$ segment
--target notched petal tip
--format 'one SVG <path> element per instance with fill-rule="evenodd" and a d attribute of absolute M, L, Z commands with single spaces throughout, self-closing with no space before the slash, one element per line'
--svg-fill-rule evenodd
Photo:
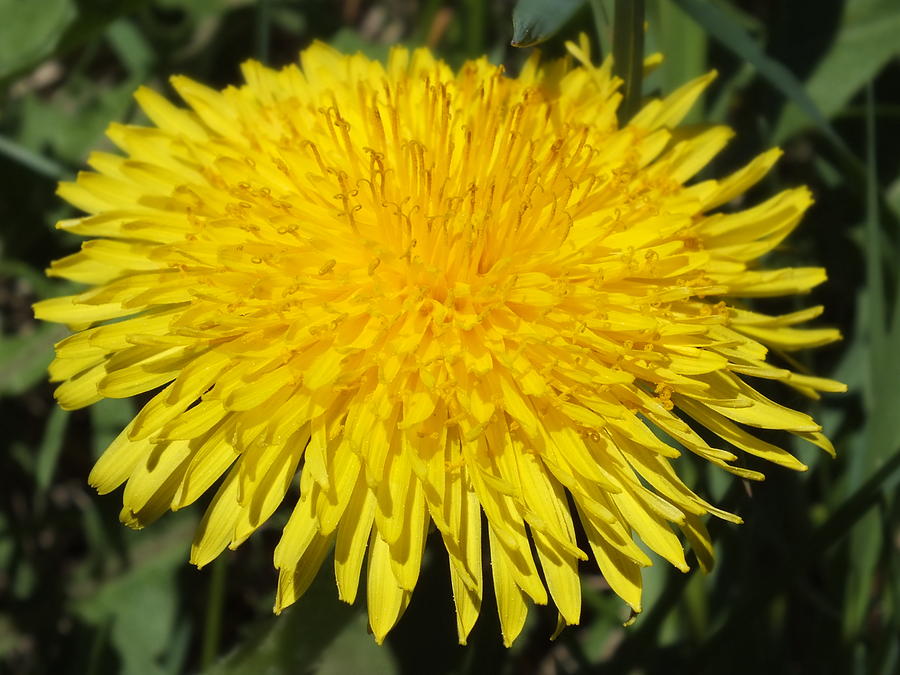
<path fill-rule="evenodd" d="M 119 517 L 120 522 L 129 528 L 135 530 L 140 530 L 145 527 L 145 523 L 143 523 L 137 514 L 127 507 L 123 507 L 120 512 Z"/>
<path fill-rule="evenodd" d="M 632 610 L 629 616 L 625 622 L 622 623 L 623 627 L 629 627 L 633 625 L 642 611 L 643 610 L 639 609 L 631 608 Z"/>

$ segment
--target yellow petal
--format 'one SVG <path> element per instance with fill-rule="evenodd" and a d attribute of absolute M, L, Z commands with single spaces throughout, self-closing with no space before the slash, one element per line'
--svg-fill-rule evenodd
<path fill-rule="evenodd" d="M 285 608 L 297 601 L 307 590 L 317 575 L 326 556 L 331 549 L 333 538 L 317 534 L 306 549 L 302 558 L 297 564 L 295 568 L 279 570 L 279 579 L 273 611 L 278 615 Z"/>
<path fill-rule="evenodd" d="M 381 645 L 387 634 L 394 626 L 408 605 L 410 593 L 399 585 L 391 569 L 391 556 L 389 546 L 373 529 L 371 540 L 368 563 L 367 605 L 370 625 L 377 643 Z"/>
<path fill-rule="evenodd" d="M 187 464 L 195 449 L 191 447 L 188 441 L 175 441 L 155 445 L 148 454 L 137 462 L 126 484 L 123 499 L 123 514 L 127 514 L 124 521 L 131 526 L 139 528 L 152 521 L 171 507 L 171 501 L 180 482 Z"/>
<path fill-rule="evenodd" d="M 132 422 L 123 430 L 103 453 L 94 466 L 88 478 L 89 484 L 97 489 L 100 494 L 105 494 L 114 490 L 127 480 L 138 463 L 150 454 L 152 444 L 147 438 L 136 441 L 130 440 L 130 432 L 134 423 Z"/>
<path fill-rule="evenodd" d="M 217 491 L 205 513 L 195 533 L 190 556 L 191 563 L 202 568 L 218 556 L 232 540 L 235 524 L 241 512 L 241 508 L 237 501 L 238 483 L 238 467 L 234 466 L 229 472 Z"/>
<path fill-rule="evenodd" d="M 362 561 L 369 541 L 375 514 L 375 496 L 367 486 L 364 476 L 360 473 L 344 515 L 337 529 L 337 537 L 334 556 L 335 576 L 340 599 L 352 605 L 356 597 Z"/>
<path fill-rule="evenodd" d="M 503 546 L 499 544 L 493 529 L 489 527 L 489 537 L 491 545 L 491 565 L 494 588 L 504 645 L 509 648 L 521 632 L 524 625 L 528 609 L 523 591 L 519 587 L 514 580 L 510 562 Z"/>
<path fill-rule="evenodd" d="M 641 600 L 642 590 L 641 567 L 634 561 L 621 553 L 605 539 L 598 529 L 593 525 L 594 521 L 591 517 L 582 514 L 581 519 L 588 541 L 601 572 L 612 590 L 631 606 L 635 612 L 641 612 L 642 608 Z"/>

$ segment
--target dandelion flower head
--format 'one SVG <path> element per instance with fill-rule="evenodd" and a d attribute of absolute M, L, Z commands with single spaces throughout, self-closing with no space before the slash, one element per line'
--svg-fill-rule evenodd
<path fill-rule="evenodd" d="M 369 625 L 379 643 L 397 622 L 414 592 L 429 531 L 447 552 L 460 642 L 464 642 L 480 612 L 488 573 L 507 645 L 522 631 L 529 604 L 554 603 L 563 624 L 578 624 L 581 604 L 578 564 L 592 556 L 611 588 L 635 611 L 641 610 L 641 567 L 651 564 L 645 548 L 687 571 L 683 539 L 704 568 L 713 560 L 705 515 L 740 522 L 691 490 L 676 474 L 676 460 L 684 449 L 740 477 L 761 480 L 762 474 L 741 466 L 740 452 L 795 469 L 805 468 L 792 454 L 754 436 L 753 428 L 787 431 L 833 452 L 814 419 L 765 398 L 753 385 L 763 377 L 812 396 L 844 386 L 770 363 L 766 354 L 822 345 L 839 338 L 835 329 L 795 327 L 821 313 L 819 306 L 776 317 L 750 310 L 740 299 L 804 293 L 826 279 L 821 268 L 759 269 L 754 261 L 783 242 L 812 201 L 806 188 L 789 189 L 745 210 L 722 209 L 762 178 L 780 155 L 772 149 L 722 180 L 694 179 L 733 134 L 724 126 L 677 127 L 712 75 L 693 80 L 664 99 L 649 100 L 626 126 L 616 122 L 620 83 L 607 64 L 592 67 L 586 45 L 568 45 L 574 60 L 528 61 L 516 78 L 482 58 L 453 70 L 426 50 L 394 49 L 384 64 L 315 44 L 295 64 L 276 71 L 253 61 L 243 65 L 244 85 L 215 91 L 181 76 L 171 80 L 187 109 L 144 87 L 135 96 L 154 126 L 112 125 L 107 133 L 122 154 L 94 153 L 88 171 L 59 187 L 60 195 L 87 215 L 58 223 L 60 228 L 89 238 L 79 252 L 52 263 L 49 274 L 90 285 L 87 291 L 37 303 L 36 316 L 71 326 L 50 369 L 59 405 L 68 410 L 152 391 L 152 397 L 99 459 L 89 480 L 102 494 L 124 485 L 122 521 L 136 528 L 215 491 L 192 544 L 192 562 L 201 566 L 246 540 L 285 501 L 292 509 L 273 557 L 278 573 L 276 612 L 298 600 L 325 561 L 332 560 L 339 598 L 354 603 L 365 563 Z"/>

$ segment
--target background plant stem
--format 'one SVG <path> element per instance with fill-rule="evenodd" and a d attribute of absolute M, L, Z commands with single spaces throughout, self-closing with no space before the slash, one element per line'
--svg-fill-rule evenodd
<path fill-rule="evenodd" d="M 623 99 L 619 109 L 620 124 L 624 125 L 637 111 L 640 106 L 642 91 L 644 38 L 644 23 L 645 9 L 644 0 L 616 0 L 615 5 L 613 40 L 613 73 L 623 80 Z"/>
<path fill-rule="evenodd" d="M 206 614 L 202 647 L 202 664 L 204 669 L 209 668 L 216 660 L 218 656 L 221 636 L 227 566 L 227 557 L 221 555 L 212 564 L 212 568 L 206 607 Z"/>

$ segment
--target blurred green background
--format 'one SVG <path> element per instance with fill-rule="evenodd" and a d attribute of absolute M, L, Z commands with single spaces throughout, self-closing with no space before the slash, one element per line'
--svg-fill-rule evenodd
<path fill-rule="evenodd" d="M 689 121 L 730 123 L 739 134 L 706 175 L 722 174 L 776 143 L 787 151 L 775 171 L 746 198 L 750 203 L 789 185 L 809 184 L 818 202 L 793 237 L 772 256 L 772 264 L 823 264 L 831 280 L 807 298 L 766 302 L 764 308 L 775 313 L 822 302 L 828 308 L 820 322 L 842 328 L 843 343 L 802 356 L 804 366 L 847 382 L 851 393 L 810 404 L 778 392 L 779 401 L 806 407 L 823 423 L 839 451 L 836 461 L 799 443 L 793 448 L 811 468 L 806 475 L 749 462 L 769 475 L 766 483 L 749 485 L 684 458 L 677 467 L 701 492 L 746 519 L 742 527 L 713 522 L 719 563 L 711 575 L 683 574 L 662 563 L 644 571 L 646 611 L 626 629 L 627 613 L 591 564 L 583 565 L 584 621 L 550 642 L 556 613 L 537 607 L 512 650 L 503 649 L 491 591 L 467 648 L 458 647 L 445 556 L 433 540 L 409 611 L 381 649 L 367 633 L 363 607 L 339 604 L 328 564 L 307 596 L 279 618 L 270 616 L 275 580 L 270 555 L 285 517 L 282 512 L 238 550 L 199 572 L 186 563 L 191 533 L 203 507 L 168 515 L 143 533 L 118 524 L 119 495 L 97 497 L 85 484 L 92 462 L 134 413 L 133 401 L 107 401 L 70 415 L 55 408 L 45 376 L 54 343 L 65 335 L 64 328 L 34 322 L 30 303 L 69 289 L 42 276 L 49 261 L 77 249 L 79 241 L 52 228 L 73 211 L 54 195 L 56 181 L 75 175 L 90 149 L 112 147 L 102 134 L 108 122 L 140 120 L 130 93 L 142 82 L 171 95 L 166 78 L 180 72 L 217 87 L 238 82 L 238 63 L 253 56 L 275 66 L 290 62 L 315 38 L 381 59 L 391 44 L 429 45 L 452 65 L 484 53 L 514 73 L 531 49 L 512 48 L 514 3 L 506 0 L 0 0 L 0 482 L 0 672 L 153 675 L 171 673 L 542 673 L 836 673 L 892 675 L 900 672 L 900 271 L 900 3 L 896 0 L 647 0 L 646 52 L 664 50 L 668 59 L 643 85 L 645 96 L 664 91 L 713 67 L 721 74 Z M 548 37 L 541 50 L 554 56 L 583 29 L 610 49 L 612 0 L 522 0 L 516 10 L 518 37 Z"/>

